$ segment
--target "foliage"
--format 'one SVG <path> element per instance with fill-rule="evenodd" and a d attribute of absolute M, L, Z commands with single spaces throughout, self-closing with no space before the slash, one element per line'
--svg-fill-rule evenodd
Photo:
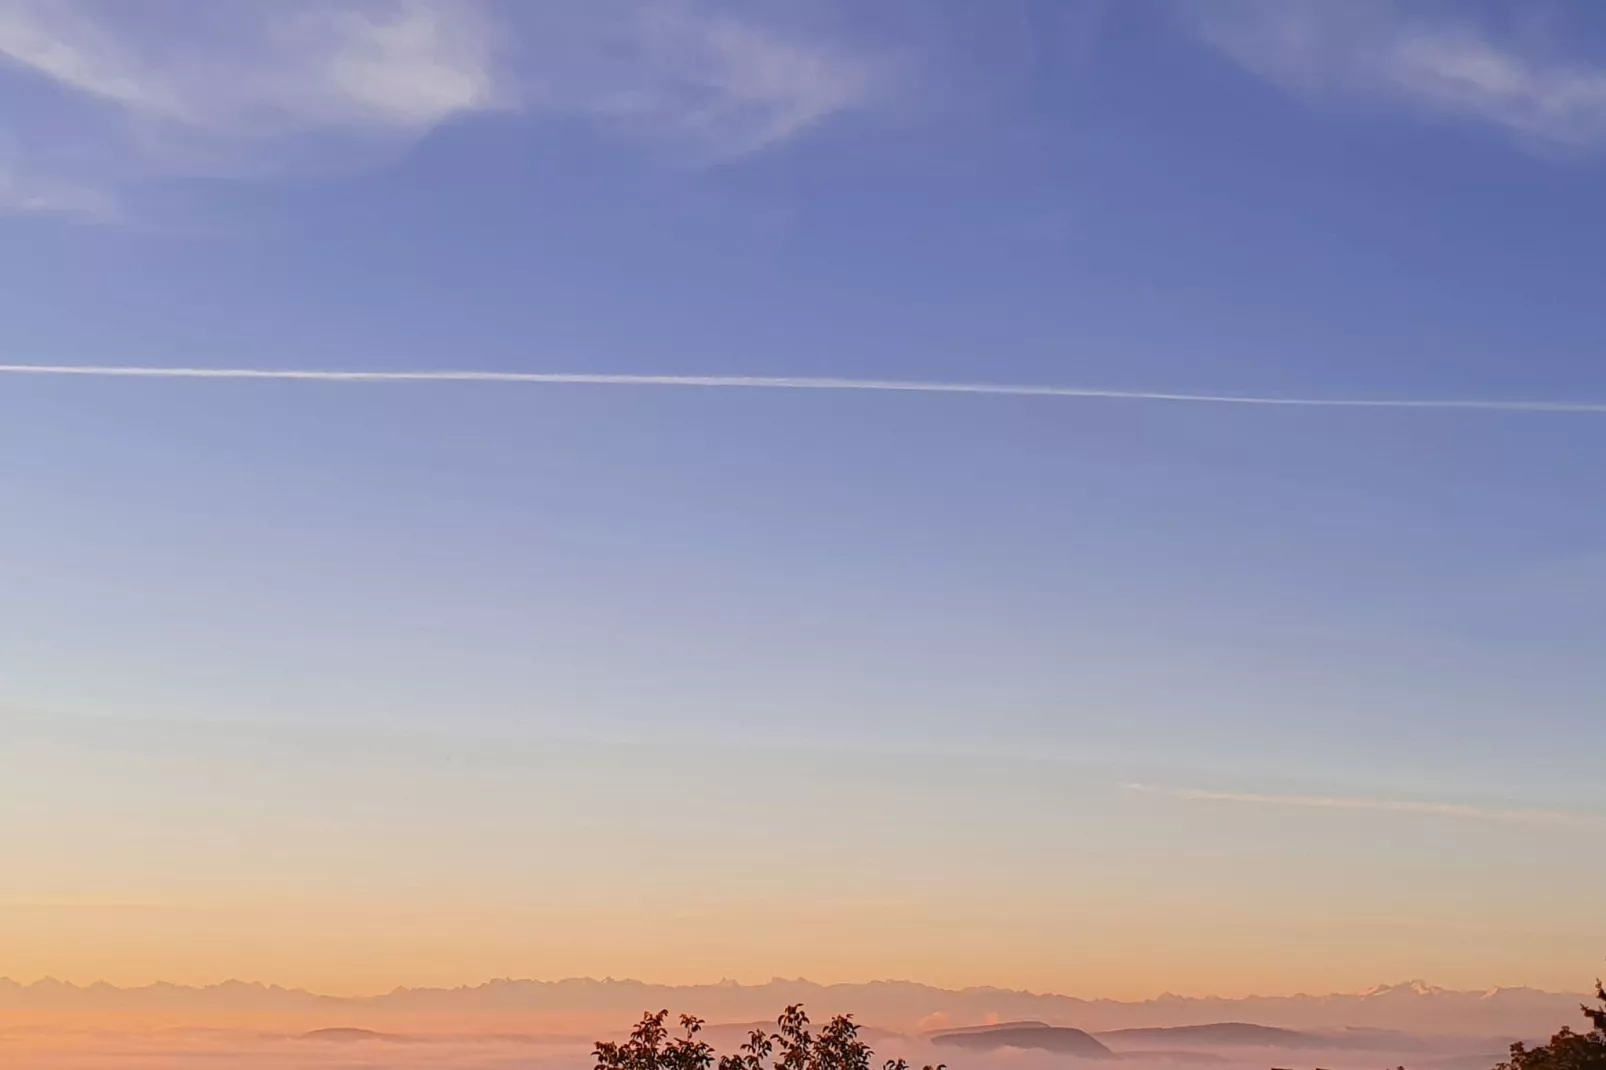
<path fill-rule="evenodd" d="M 1606 1039 L 1606 987 L 1597 977 L 1596 986 L 1596 996 L 1600 1003 L 1600 1007 L 1594 1008 L 1584 1005 L 1581 1008 L 1583 1012 L 1592 1022 L 1596 1033 L 1604 1035 L 1602 1039 Z"/>
<path fill-rule="evenodd" d="M 717 1070 L 870 1070 L 874 1051 L 858 1037 L 859 1028 L 850 1015 L 837 1015 L 816 1035 L 811 1032 L 809 1019 L 800 1005 L 791 1005 L 777 1018 L 777 1032 L 753 1031 L 738 1053 L 718 1059 Z M 697 1036 L 705 1022 L 688 1014 L 680 1017 L 683 1035 L 671 1038 L 667 1025 L 668 1011 L 644 1014 L 626 1042 L 597 1042 L 594 1052 L 597 1070 L 712 1070 L 716 1057 L 713 1048 Z M 905 1060 L 885 1061 L 882 1070 L 911 1070 Z M 922 1070 L 948 1070 L 942 1064 Z"/>
<path fill-rule="evenodd" d="M 1547 1044 L 1529 1048 L 1521 1042 L 1511 1045 L 1509 1060 L 1500 1064 L 1495 1070 L 1606 1070 L 1606 990 L 1598 979 L 1596 995 L 1601 1002 L 1599 1007 L 1581 1006 L 1582 1011 L 1594 1026 L 1589 1033 L 1579 1034 L 1565 1027 L 1555 1034 Z"/>
<path fill-rule="evenodd" d="M 1606 1070 L 1606 1041 L 1597 1030 L 1587 1034 L 1579 1034 L 1565 1027 L 1552 1037 L 1548 1044 L 1527 1048 L 1521 1041 L 1511 1045 L 1509 1061 L 1499 1064 L 1498 1070 Z"/>
<path fill-rule="evenodd" d="M 598 1070 L 708 1070 L 714 1060 L 713 1048 L 695 1037 L 704 1023 L 691 1015 L 680 1016 L 683 1036 L 671 1038 L 666 1023 L 667 1009 L 654 1014 L 646 1013 L 624 1043 L 598 1042 L 595 1046 L 594 1055 Z"/>

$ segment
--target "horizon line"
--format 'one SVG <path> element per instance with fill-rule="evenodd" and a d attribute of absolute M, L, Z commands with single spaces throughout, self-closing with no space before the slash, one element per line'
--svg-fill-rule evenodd
<path fill-rule="evenodd" d="M 804 390 L 953 394 L 1276 407 L 1434 410 L 1606 415 L 1606 401 L 1556 401 L 1509 399 L 1332 397 L 1118 389 L 1037 384 L 839 377 L 431 370 L 417 371 L 2 363 L 0 375 L 65 377 L 293 381 L 362 383 L 483 383 L 700 388 L 707 389 Z"/>
<path fill-rule="evenodd" d="M 886 985 L 910 985 L 955 995 L 989 991 L 1036 998 L 1068 999 L 1079 1002 L 1139 1005 L 1166 1000 L 1237 1002 L 1272 999 L 1296 1000 L 1341 997 L 1365 998 L 1400 989 L 1415 989 L 1420 994 L 1488 996 L 1499 992 L 1518 991 L 1571 999 L 1580 993 L 1552 991 L 1524 985 L 1461 989 L 1447 988 L 1416 979 L 1376 985 L 1360 990 L 1269 994 L 1251 993 L 1235 996 L 1211 994 L 1189 995 L 1166 991 L 1154 996 L 1132 999 L 1097 996 L 1077 996 L 1059 992 L 981 984 L 950 988 L 909 979 L 885 978 L 840 982 L 816 982 L 804 977 L 789 978 L 777 976 L 762 982 L 742 982 L 727 979 L 676 984 L 628 978 L 573 976 L 549 980 L 530 977 L 491 977 L 476 984 L 396 986 L 386 990 L 362 994 L 335 995 L 300 986 L 260 981 L 246 981 L 235 977 L 204 984 L 169 982 L 158 979 L 141 984 L 121 985 L 101 980 L 85 983 L 62 980 L 50 974 L 25 983 L 0 974 L 0 986 L 10 985 L 21 989 L 55 985 L 82 991 L 107 987 L 124 993 L 153 989 L 177 989 L 197 992 L 232 986 L 254 988 L 333 1000 L 373 1000 L 403 992 L 447 992 L 482 989 L 498 984 L 530 984 L 552 986 L 574 983 L 625 985 L 676 990 L 707 989 L 758 989 L 781 984 L 806 985 L 824 989 Z"/>

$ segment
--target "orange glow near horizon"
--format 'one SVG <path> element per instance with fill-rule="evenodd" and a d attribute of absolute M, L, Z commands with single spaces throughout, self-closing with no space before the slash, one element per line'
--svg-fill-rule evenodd
<path fill-rule="evenodd" d="M 1523 934 L 1521 940 L 1483 940 L 1474 972 L 1466 967 L 1468 929 L 1445 924 L 1422 932 L 1403 919 L 1288 919 L 1256 931 L 1243 919 L 1196 915 L 1160 926 L 1138 916 L 1105 912 L 1085 930 L 1028 916 L 1014 925 L 887 905 L 843 906 L 827 911 L 739 908 L 728 903 L 660 912 L 658 918 L 575 909 L 542 913 L 504 909 L 439 916 L 406 909 L 199 909 L 123 904 L 35 905 L 0 907 L 0 939 L 6 950 L 4 973 L 21 983 L 47 977 L 82 985 L 102 981 L 124 987 L 161 982 L 201 986 L 239 979 L 335 995 L 370 995 L 401 987 L 471 987 L 493 978 L 616 977 L 663 984 L 761 983 L 775 977 L 804 977 L 819 983 L 910 980 L 952 989 L 983 985 L 1097 998 L 1141 1000 L 1167 993 L 1229 997 L 1359 991 L 1381 983 L 1421 976 L 1449 988 L 1534 987 L 1570 992 L 1589 967 L 1566 934 Z M 1413 929 L 1408 946 L 1398 941 L 1403 928 Z"/>
<path fill-rule="evenodd" d="M 805 977 L 821 983 L 903 978 L 952 989 L 979 985 L 1131 1000 L 1171 993 L 1233 996 L 1356 991 L 1413 977 L 1460 990 L 1524 986 L 1570 992 L 1596 965 L 1579 926 L 1595 919 L 1590 879 L 1535 883 L 1526 874 L 1555 857 L 1575 858 L 1576 828 L 1421 813 L 1232 802 L 1124 790 L 1117 778 L 1049 763 L 986 759 L 967 765 L 968 795 L 948 791 L 951 759 L 915 755 L 725 754 L 596 745 L 446 743 L 435 737 L 362 737 L 364 761 L 348 761 L 319 735 L 187 731 L 138 725 L 87 754 L 59 736 L 14 737 L 7 788 L 51 820 L 13 825 L 0 886 L 0 975 L 128 985 L 251 980 L 340 995 L 407 987 L 475 985 L 492 978 L 624 977 L 671 984 Z M 89 790 L 63 798 L 52 770 L 70 762 Z M 789 865 L 776 830 L 799 839 L 801 864 Z"/>

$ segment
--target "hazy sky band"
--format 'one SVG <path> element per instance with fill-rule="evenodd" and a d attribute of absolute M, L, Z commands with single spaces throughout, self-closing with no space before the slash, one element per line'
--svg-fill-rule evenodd
<path fill-rule="evenodd" d="M 1305 397 L 1105 389 L 1053 385 L 823 377 L 482 371 L 462 370 L 380 371 L 75 365 L 0 364 L 0 374 L 124 378 L 258 380 L 391 383 L 414 382 L 503 383 L 539 385 L 574 385 L 776 390 L 821 390 L 1047 397 L 1099 400 L 1173 402 L 1198 404 L 1387 409 L 1430 409 L 1508 412 L 1606 414 L 1606 402 L 1572 402 L 1496 399 Z"/>

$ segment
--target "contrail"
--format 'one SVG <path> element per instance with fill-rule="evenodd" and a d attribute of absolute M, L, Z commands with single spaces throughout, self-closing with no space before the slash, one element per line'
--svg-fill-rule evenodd
<path fill-rule="evenodd" d="M 1282 795 L 1169 787 L 1137 783 L 1123 783 L 1122 787 L 1127 790 L 1191 801 L 1218 802 L 1296 808 L 1376 811 L 1417 814 L 1488 821 L 1538 824 L 1595 826 L 1606 825 L 1606 815 L 1574 811 L 1483 807 L 1454 803 L 1360 797 Z"/>
<path fill-rule="evenodd" d="M 1492 412 L 1606 414 L 1606 402 L 1413 398 L 1314 397 L 1130 390 L 1005 383 L 781 376 L 630 374 L 445 370 L 393 371 L 19 364 L 0 364 L 0 375 L 67 376 L 110 378 L 315 381 L 320 382 L 383 383 L 435 382 L 704 388 L 716 389 L 858 391 L 1040 397 L 1222 405 L 1384 409 L 1461 410 Z"/>

